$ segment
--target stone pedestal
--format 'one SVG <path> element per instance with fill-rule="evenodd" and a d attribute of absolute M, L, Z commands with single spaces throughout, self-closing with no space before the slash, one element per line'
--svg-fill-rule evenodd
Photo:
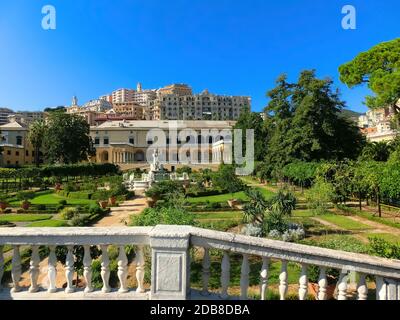
<path fill-rule="evenodd" d="M 152 299 L 184 300 L 188 298 L 190 287 L 190 260 L 189 249 L 190 227 L 184 226 L 167 226 L 162 225 L 154 227 L 150 235 L 150 245 L 152 249 L 151 287 L 151 291 L 150 295 Z"/>

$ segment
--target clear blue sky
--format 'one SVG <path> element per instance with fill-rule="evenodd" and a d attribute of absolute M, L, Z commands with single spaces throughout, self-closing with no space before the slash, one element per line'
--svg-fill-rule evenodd
<path fill-rule="evenodd" d="M 265 92 L 274 86 L 274 81 L 279 74 L 286 72 L 293 81 L 301 69 L 316 68 L 320 77 L 331 76 L 342 91 L 342 96 L 352 110 L 365 111 L 362 101 L 368 90 L 360 88 L 349 90 L 338 81 L 338 66 L 378 43 L 399 37 L 400 0 L 354 0 L 348 1 L 328 0 L 282 0 L 278 1 L 258 0 L 113 0 L 45 0 L 0 0 L 0 106 L 16 109 L 40 110 L 44 107 L 69 104 L 73 95 L 78 95 L 80 104 L 121 87 L 134 87 L 139 80 L 145 88 L 156 88 L 175 82 L 189 83 L 197 93 L 206 88 L 215 93 L 238 95 L 250 95 L 253 100 L 253 110 L 261 110 L 266 104 Z M 342 30 L 341 25 L 341 7 L 346 4 L 353 4 L 357 10 L 357 30 Z M 42 7 L 47 4 L 54 5 L 57 11 L 57 30 L 46 31 L 41 28 Z"/>

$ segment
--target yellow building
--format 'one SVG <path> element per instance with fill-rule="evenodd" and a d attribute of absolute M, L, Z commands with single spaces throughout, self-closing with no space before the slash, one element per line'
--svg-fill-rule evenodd
<path fill-rule="evenodd" d="M 24 125 L 16 121 L 15 121 L 0 126 L 0 135 L 1 139 L 0 143 L 0 147 L 2 147 L 3 151 L 1 159 L 1 165 L 6 166 L 13 166 L 33 164 L 35 159 L 35 155 L 34 151 L 27 138 L 28 134 L 28 128 Z"/>
<path fill-rule="evenodd" d="M 152 161 L 151 156 L 155 147 L 159 150 L 161 162 L 170 165 L 185 163 L 199 165 L 219 164 L 223 161 L 228 163 L 231 159 L 230 149 L 232 144 L 231 131 L 234 121 L 108 121 L 96 126 L 92 126 L 90 132 L 96 151 L 95 163 L 111 163 L 133 167 L 137 164 L 146 165 Z"/>

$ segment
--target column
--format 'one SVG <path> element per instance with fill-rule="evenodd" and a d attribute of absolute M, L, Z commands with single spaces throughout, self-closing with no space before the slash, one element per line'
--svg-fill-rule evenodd
<path fill-rule="evenodd" d="M 151 299 L 156 300 L 164 299 L 169 300 L 187 300 L 190 289 L 190 262 L 189 247 L 190 229 L 186 226 L 171 226 L 161 225 L 154 228 L 150 234 L 150 246 L 152 251 L 151 284 Z"/>

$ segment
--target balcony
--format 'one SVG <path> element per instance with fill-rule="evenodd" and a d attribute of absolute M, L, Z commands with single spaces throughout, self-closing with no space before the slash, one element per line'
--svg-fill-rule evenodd
<path fill-rule="evenodd" d="M 307 266 L 315 265 L 320 267 L 318 300 L 327 300 L 327 285 L 326 268 L 335 268 L 341 272 L 337 285 L 337 300 L 348 300 L 349 271 L 358 273 L 357 300 L 366 300 L 368 295 L 366 276 L 372 276 L 376 281 L 376 300 L 400 300 L 400 261 L 283 242 L 185 226 L 161 226 L 152 227 L 82 228 L 0 228 L 0 280 L 4 271 L 4 261 L 3 246 L 7 245 L 13 248 L 6 254 L 11 254 L 11 285 L 5 285 L 0 294 L 1 300 L 14 299 L 102 299 L 172 299 L 176 300 L 193 299 L 248 299 L 249 277 L 250 271 L 249 256 L 258 256 L 262 261 L 262 266 L 258 273 L 260 280 L 260 298 L 265 301 L 268 284 L 269 263 L 273 260 L 282 261 L 279 279 L 279 293 L 281 301 L 286 298 L 288 290 L 288 262 L 294 262 L 301 266 L 298 294 L 300 300 L 306 299 L 308 285 Z M 202 288 L 193 289 L 190 285 L 190 256 L 189 251 L 191 247 L 202 248 Z M 230 253 L 242 255 L 240 285 L 240 296 L 234 297 L 227 295 L 230 281 Z M 210 292 L 208 286 L 210 275 L 210 249 L 220 250 L 222 254 L 221 264 L 220 285 L 218 292 Z M 90 249 L 94 244 L 102 249 L 101 264 L 101 275 L 103 286 L 101 290 L 94 290 L 92 286 L 92 277 Z M 84 247 L 84 256 L 83 260 L 85 288 L 79 289 L 73 288 L 74 264 L 73 248 L 78 245 Z M 67 285 L 63 288 L 56 288 L 56 261 L 55 247 L 61 245 L 66 246 L 67 250 L 64 272 Z M 111 288 L 109 284 L 110 274 L 110 260 L 106 249 L 110 245 L 115 245 L 119 248 L 118 257 L 118 270 L 119 288 Z M 128 261 L 124 248 L 127 244 L 136 246 L 135 260 L 137 288 L 129 289 L 127 285 Z M 49 250 L 47 274 L 48 286 L 44 289 L 38 285 L 39 267 L 40 259 L 39 246 L 47 246 Z M 31 249 L 29 273 L 30 277 L 30 288 L 24 288 L 20 284 L 22 270 L 20 253 L 21 247 Z M 145 267 L 145 252 L 149 252 L 151 271 L 150 283 L 144 283 Z"/>

